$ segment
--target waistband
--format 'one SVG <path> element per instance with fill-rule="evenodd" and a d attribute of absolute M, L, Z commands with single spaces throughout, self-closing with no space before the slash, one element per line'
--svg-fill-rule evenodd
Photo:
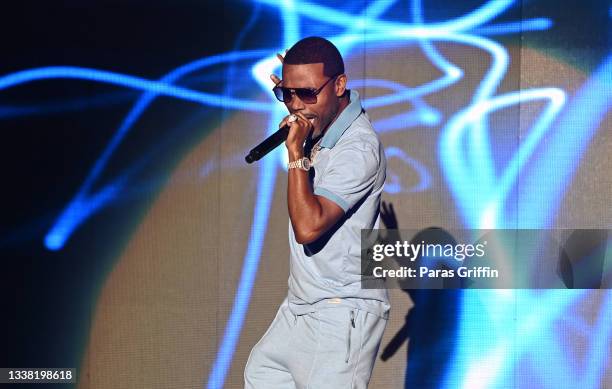
<path fill-rule="evenodd" d="M 376 300 L 355 299 L 347 298 L 330 298 L 320 300 L 315 303 L 311 304 L 306 303 L 302 304 L 297 304 L 286 299 L 286 303 L 289 310 L 296 316 L 304 315 L 317 312 L 318 310 L 342 307 L 346 307 L 365 311 L 373 314 L 379 316 L 384 319 L 388 319 L 389 309 L 388 303 Z"/>

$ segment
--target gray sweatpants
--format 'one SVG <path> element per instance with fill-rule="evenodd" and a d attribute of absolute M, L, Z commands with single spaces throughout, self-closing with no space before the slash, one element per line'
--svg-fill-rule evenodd
<path fill-rule="evenodd" d="M 387 320 L 368 312 L 346 306 L 338 305 L 297 316 L 291 312 L 285 299 L 269 328 L 252 350 L 246 365 L 244 375 L 246 388 L 279 389 L 297 388 L 333 389 L 348 388 L 367 388 Z"/>

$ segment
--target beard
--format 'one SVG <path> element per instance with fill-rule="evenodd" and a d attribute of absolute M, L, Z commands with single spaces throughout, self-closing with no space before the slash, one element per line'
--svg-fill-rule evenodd
<path fill-rule="evenodd" d="M 335 103 L 333 107 L 328 116 L 326 114 L 325 123 L 321 122 L 317 123 L 322 125 L 318 128 L 314 127 L 311 136 L 313 139 L 323 135 L 335 120 L 337 118 L 339 109 L 339 103 Z M 322 118 L 318 117 L 317 120 Z"/>

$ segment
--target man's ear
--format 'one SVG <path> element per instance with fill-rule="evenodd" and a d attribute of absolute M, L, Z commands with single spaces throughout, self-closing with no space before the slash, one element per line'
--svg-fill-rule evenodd
<path fill-rule="evenodd" d="M 345 74 L 342 74 L 336 78 L 335 85 L 335 90 L 337 97 L 342 97 L 345 93 L 346 89 L 347 77 Z"/>

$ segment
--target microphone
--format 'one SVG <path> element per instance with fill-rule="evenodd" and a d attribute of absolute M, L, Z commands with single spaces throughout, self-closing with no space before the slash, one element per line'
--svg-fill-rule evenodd
<path fill-rule="evenodd" d="M 245 161 L 250 164 L 251 163 L 259 160 L 286 140 L 290 129 L 289 125 L 285 125 L 262 142 L 250 151 L 248 155 L 245 157 Z"/>

